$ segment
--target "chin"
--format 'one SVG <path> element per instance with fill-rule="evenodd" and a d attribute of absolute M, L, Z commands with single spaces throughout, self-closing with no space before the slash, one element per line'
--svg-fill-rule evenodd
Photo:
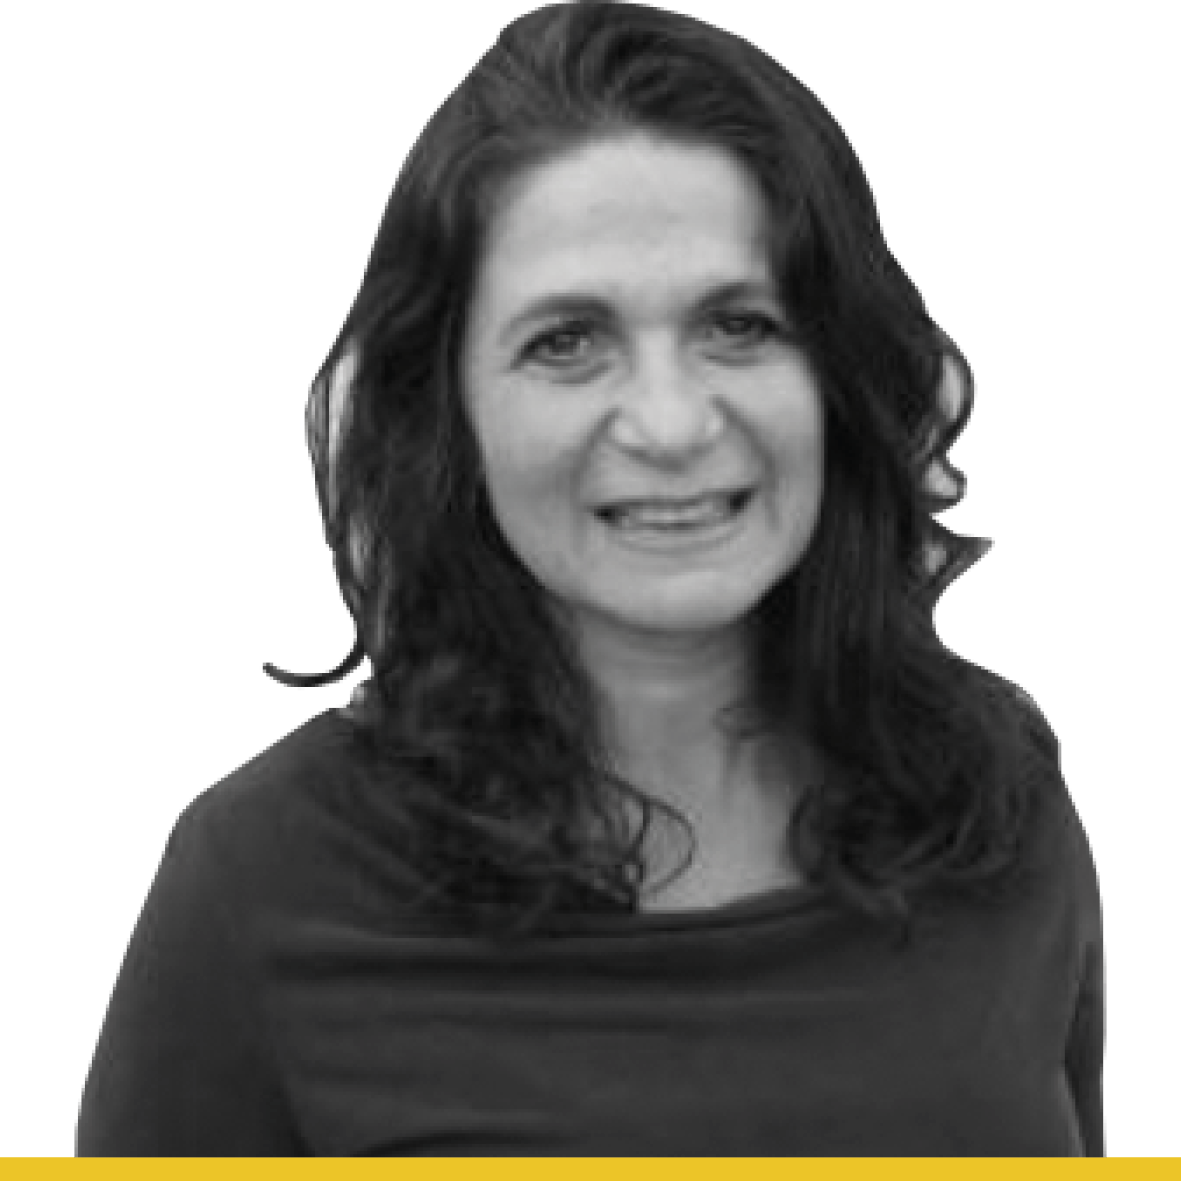
<path fill-rule="evenodd" d="M 650 596 L 641 609 L 637 609 L 635 604 L 628 606 L 622 604 L 609 614 L 622 626 L 648 632 L 669 633 L 709 632 L 735 627 L 750 614 L 758 600 L 756 596 L 744 595 L 739 598 L 730 597 L 670 594 L 666 596 Z"/>

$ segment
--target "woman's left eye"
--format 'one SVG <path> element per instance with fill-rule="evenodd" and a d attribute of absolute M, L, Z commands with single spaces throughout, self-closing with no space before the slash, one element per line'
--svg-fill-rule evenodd
<path fill-rule="evenodd" d="M 778 325 L 768 316 L 758 313 L 739 312 L 741 313 L 722 313 L 715 317 L 713 323 L 722 329 L 723 336 L 729 340 L 745 343 L 761 343 L 769 337 L 778 335 Z"/>

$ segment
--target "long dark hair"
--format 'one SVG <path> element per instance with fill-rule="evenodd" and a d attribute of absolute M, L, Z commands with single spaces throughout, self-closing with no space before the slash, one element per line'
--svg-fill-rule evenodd
<path fill-rule="evenodd" d="M 356 749 L 368 769 L 367 821 L 395 842 L 419 900 L 457 918 L 469 931 L 526 934 L 568 909 L 634 910 L 645 874 L 644 839 L 655 809 L 689 829 L 682 816 L 614 774 L 601 737 L 594 693 L 540 586 L 504 542 L 483 491 L 477 446 L 461 405 L 457 363 L 470 293 L 489 219 L 506 181 L 578 144 L 632 130 L 728 149 L 750 171 L 771 210 L 771 267 L 821 386 L 825 417 L 824 491 L 817 528 L 801 561 L 757 606 L 750 701 L 772 727 L 802 719 L 825 770 L 806 783 L 788 834 L 794 859 L 811 883 L 864 914 L 909 925 L 912 899 L 934 886 L 996 897 L 1012 886 L 1038 783 L 1058 779 L 1056 739 L 1034 703 L 1012 683 L 953 654 L 934 633 L 933 608 L 946 586 L 990 548 L 987 540 L 956 535 L 932 516 L 961 501 L 965 479 L 945 457 L 972 410 L 972 372 L 886 246 L 865 175 L 843 133 L 811 91 L 746 40 L 687 17 L 637 5 L 589 0 L 543 7 L 514 21 L 433 116 L 410 152 L 389 199 L 356 300 L 312 387 L 305 421 L 328 543 L 358 638 L 345 662 L 328 674 L 301 677 L 264 667 L 286 685 L 323 685 L 349 674 L 368 655 L 374 674 L 353 697 Z M 624 803 L 640 809 L 639 832 L 625 822 Z"/>

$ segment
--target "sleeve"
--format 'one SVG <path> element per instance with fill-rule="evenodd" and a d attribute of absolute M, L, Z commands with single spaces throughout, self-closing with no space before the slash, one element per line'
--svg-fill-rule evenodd
<path fill-rule="evenodd" d="M 1066 1073 L 1074 1099 L 1080 1127 L 1087 1156 L 1105 1156 L 1101 1077 L 1104 1046 L 1104 1007 L 1103 962 L 1101 943 L 1089 948 L 1080 991 L 1070 1032 L 1066 1054 Z"/>
<path fill-rule="evenodd" d="M 1076 900 L 1082 961 L 1079 987 L 1065 1054 L 1065 1071 L 1074 1100 L 1086 1156 L 1105 1156 L 1105 1143 L 1102 1098 L 1102 1073 L 1105 1039 L 1104 955 L 1100 899 L 1096 869 L 1085 833 L 1075 815 L 1074 819 Z"/>
<path fill-rule="evenodd" d="M 274 1156 L 304 1155 L 257 1012 L 259 1000 L 237 947 L 219 894 L 222 886 L 206 835 L 189 811 L 174 828 L 120 970 L 84 1088 L 76 1132 L 77 1156 Z"/>

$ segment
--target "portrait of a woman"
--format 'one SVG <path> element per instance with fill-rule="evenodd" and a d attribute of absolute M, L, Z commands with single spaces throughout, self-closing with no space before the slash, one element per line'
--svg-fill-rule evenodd
<path fill-rule="evenodd" d="M 586 0 L 542 7 L 515 20 L 429 120 L 393 186 L 356 299 L 312 386 L 305 420 L 326 536 L 358 639 L 340 667 L 316 676 L 266 669 L 286 686 L 322 686 L 372 664 L 348 705 L 324 711 L 201 794 L 177 820 L 115 985 L 81 1102 L 79 1155 L 1102 1156 L 1103 956 L 1097 875 L 1046 718 L 1019 686 L 951 652 L 933 627 L 936 600 L 989 546 L 935 522 L 964 495 L 964 479 L 946 457 L 973 406 L 971 369 L 887 247 L 867 180 L 844 134 L 815 96 L 771 57 L 736 35 L 659 8 Z"/>

